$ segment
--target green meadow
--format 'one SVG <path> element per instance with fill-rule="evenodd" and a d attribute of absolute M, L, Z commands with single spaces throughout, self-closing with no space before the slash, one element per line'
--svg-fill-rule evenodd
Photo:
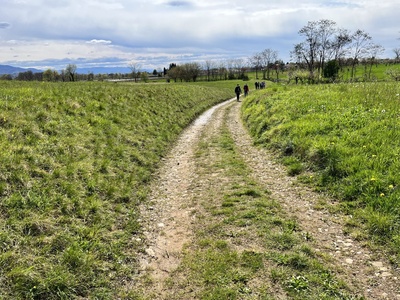
<path fill-rule="evenodd" d="M 137 273 L 137 255 L 143 248 L 143 235 L 137 208 L 147 197 L 153 173 L 180 133 L 202 112 L 213 105 L 233 97 L 233 88 L 239 81 L 143 84 L 94 82 L 53 83 L 0 81 L 0 299 L 135 299 L 141 296 L 129 289 Z M 272 150 L 287 168 L 289 175 L 298 176 L 300 181 L 338 200 L 339 204 L 328 208 L 348 215 L 347 229 L 350 234 L 375 246 L 384 246 L 394 264 L 400 263 L 400 146 L 399 142 L 400 86 L 397 82 L 309 85 L 280 85 L 267 82 L 267 89 L 254 92 L 254 80 L 248 82 L 252 93 L 242 104 L 243 119 L 257 143 Z M 317 275 L 303 273 L 303 265 L 317 264 L 314 260 L 304 263 L 302 253 L 313 252 L 290 235 L 290 258 L 279 252 L 281 241 L 271 246 L 276 252 L 269 258 L 285 266 L 294 261 L 296 267 L 292 274 L 277 268 L 270 276 L 276 282 L 284 281 L 289 296 L 300 300 L 310 290 L 307 286 L 320 287 Z M 218 271 L 240 283 L 234 269 L 229 269 L 232 263 L 242 267 L 246 277 L 262 271 L 261 257 L 246 252 L 243 257 L 232 256 Z M 205 277 L 204 300 L 213 288 L 213 264 L 209 269 L 210 275 L 200 272 L 202 256 L 185 257 L 185 266 Z M 281 218 L 278 204 L 260 192 L 247 195 L 260 200 L 247 206 L 252 218 L 266 206 L 276 207 L 276 218 Z M 197 231 L 201 243 L 197 254 L 209 247 L 229 254 L 221 236 L 214 237 Z M 229 210 L 239 197 L 235 191 L 225 197 L 224 210 L 213 213 L 226 215 L 233 225 L 236 221 Z M 284 219 L 269 225 L 267 216 L 259 215 L 257 227 L 270 227 L 276 223 L 292 234 L 292 221 Z M 338 294 L 342 284 L 337 287 L 326 287 L 322 293 Z M 233 148 L 232 142 L 224 135 L 218 143 Z M 227 171 L 234 157 L 228 150 L 225 160 Z M 318 266 L 316 273 L 330 275 L 329 271 Z"/>
<path fill-rule="evenodd" d="M 106 299 L 129 296 L 129 292 L 121 288 L 129 284 L 136 272 L 136 257 L 141 248 L 139 239 L 141 232 L 137 207 L 146 197 L 152 173 L 180 132 L 205 109 L 232 96 L 232 89 L 160 84 L 144 85 L 105 83 L 48 83 L 0 82 L 0 295 L 6 299 L 70 299 L 75 298 Z"/>
<path fill-rule="evenodd" d="M 400 264 L 400 143 L 400 84 L 396 82 L 384 82 L 380 83 L 364 83 L 303 86 L 285 85 L 275 85 L 248 98 L 242 107 L 243 118 L 257 142 L 277 153 L 291 175 L 299 175 L 300 180 L 330 195 L 339 201 L 339 205 L 334 208 L 348 215 L 347 230 L 357 238 L 385 248 L 395 264 Z"/>

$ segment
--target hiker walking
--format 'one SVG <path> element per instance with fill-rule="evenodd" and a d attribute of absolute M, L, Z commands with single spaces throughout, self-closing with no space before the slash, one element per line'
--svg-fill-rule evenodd
<path fill-rule="evenodd" d="M 246 97 L 248 95 L 249 89 L 248 85 L 246 83 L 244 86 L 244 96 Z"/>
<path fill-rule="evenodd" d="M 242 92 L 241 89 L 240 85 L 238 83 L 237 86 L 235 88 L 235 92 L 237 97 L 237 101 L 239 101 L 241 92 Z"/>

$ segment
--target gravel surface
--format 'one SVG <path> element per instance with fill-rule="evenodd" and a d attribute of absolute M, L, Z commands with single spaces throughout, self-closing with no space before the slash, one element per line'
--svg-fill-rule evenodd
<path fill-rule="evenodd" d="M 296 182 L 296 177 L 288 177 L 284 167 L 277 163 L 273 155 L 264 149 L 255 147 L 240 118 L 240 103 L 232 99 L 209 110 L 185 130 L 170 153 L 165 159 L 153 183 L 150 201 L 141 208 L 142 222 L 146 238 L 146 249 L 140 259 L 141 267 L 138 287 L 143 288 L 143 278 L 151 278 L 151 285 L 147 282 L 146 289 L 150 288 L 156 299 L 166 299 L 174 293 L 166 283 L 170 278 L 171 272 L 179 266 L 183 246 L 191 241 L 192 232 L 191 228 L 195 218 L 193 200 L 201 195 L 204 181 L 196 171 L 197 158 L 195 153 L 201 137 L 207 136 L 208 131 L 218 132 L 222 126 L 224 117 L 228 114 L 228 125 L 232 136 L 241 154 L 253 173 L 254 179 L 261 185 L 270 191 L 272 197 L 279 201 L 289 215 L 298 221 L 302 231 L 307 232 L 311 238 L 315 250 L 328 257 L 330 268 L 354 290 L 367 299 L 400 299 L 400 283 L 399 270 L 394 270 L 383 254 L 372 251 L 367 247 L 344 233 L 343 226 L 345 220 L 343 216 L 330 214 L 327 210 L 314 209 L 323 196 Z M 334 200 L 324 198 L 324 201 L 334 204 Z M 230 178 L 222 178 L 221 183 L 226 182 Z"/>

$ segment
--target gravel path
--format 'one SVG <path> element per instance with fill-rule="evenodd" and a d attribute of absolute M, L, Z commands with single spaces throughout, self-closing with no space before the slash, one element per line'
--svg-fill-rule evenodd
<path fill-rule="evenodd" d="M 223 123 L 224 116 L 229 113 L 228 120 L 229 129 L 241 154 L 253 172 L 254 179 L 271 192 L 273 197 L 280 202 L 290 216 L 298 221 L 302 230 L 309 233 L 312 238 L 315 249 L 330 258 L 331 269 L 336 271 L 337 275 L 346 281 L 349 286 L 367 299 L 400 299 L 400 291 L 399 270 L 394 270 L 384 256 L 379 253 L 374 253 L 361 243 L 344 234 L 343 228 L 344 220 L 343 216 L 333 215 L 326 210 L 318 210 L 314 209 L 323 196 L 314 192 L 302 185 L 297 183 L 295 178 L 287 176 L 283 167 L 275 162 L 274 157 L 266 150 L 255 147 L 240 119 L 240 104 L 232 99 L 209 110 L 185 130 L 160 169 L 153 184 L 150 202 L 141 208 L 142 222 L 146 237 L 146 250 L 141 259 L 141 278 L 151 279 L 150 287 L 155 299 L 166 299 L 174 294 L 165 283 L 170 279 L 170 272 L 178 267 L 183 246 L 191 240 L 191 225 L 195 220 L 193 201 L 202 191 L 201 180 L 196 172 L 196 158 L 195 153 L 201 137 L 209 130 L 218 131 Z"/>

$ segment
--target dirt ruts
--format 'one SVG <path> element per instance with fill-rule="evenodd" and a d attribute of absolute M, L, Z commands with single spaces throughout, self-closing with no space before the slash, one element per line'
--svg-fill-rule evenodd
<path fill-rule="evenodd" d="M 183 132 L 176 144 L 164 161 L 152 185 L 150 201 L 141 208 L 141 220 L 145 233 L 145 251 L 140 259 L 141 268 L 136 288 L 147 290 L 150 299 L 166 299 L 175 294 L 166 283 L 170 278 L 171 271 L 179 267 L 183 246 L 191 240 L 191 224 L 196 220 L 189 203 L 201 193 L 201 188 L 195 166 L 199 158 L 194 155 L 201 137 L 208 129 L 221 130 L 224 117 L 228 113 L 227 123 L 232 136 L 240 153 L 252 171 L 252 175 L 256 181 L 271 192 L 271 196 L 280 202 L 290 216 L 298 221 L 303 231 L 308 232 L 312 238 L 315 249 L 331 257 L 331 268 L 356 291 L 367 299 L 400 299 L 400 284 L 399 270 L 393 269 L 383 254 L 374 252 L 364 245 L 344 233 L 343 226 L 345 221 L 343 216 L 330 214 L 328 210 L 315 210 L 316 206 L 323 196 L 296 182 L 296 178 L 287 176 L 284 168 L 276 162 L 272 154 L 265 150 L 254 146 L 251 138 L 240 120 L 240 103 L 232 99 L 214 107 L 205 113 Z M 329 203 L 334 203 L 333 199 L 324 199 Z M 224 178 L 221 183 L 230 179 Z M 196 184 L 196 190 L 191 189 Z"/>

